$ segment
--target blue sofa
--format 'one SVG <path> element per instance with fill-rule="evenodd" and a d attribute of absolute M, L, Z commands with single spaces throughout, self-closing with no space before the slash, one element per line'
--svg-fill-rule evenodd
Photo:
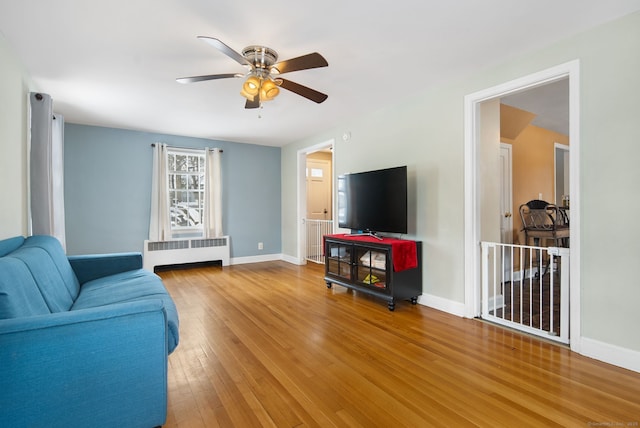
<path fill-rule="evenodd" d="M 153 427 L 165 424 L 167 408 L 167 378 L 168 356 L 178 345 L 178 314 L 173 301 L 158 276 L 142 268 L 142 256 L 138 253 L 83 256 L 66 256 L 58 240 L 49 236 L 16 237 L 0 241 L 0 427 Z"/>

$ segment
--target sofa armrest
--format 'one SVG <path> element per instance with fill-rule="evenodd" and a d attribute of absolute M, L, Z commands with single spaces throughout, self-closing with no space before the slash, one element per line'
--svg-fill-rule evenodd
<path fill-rule="evenodd" d="M 117 253 L 111 254 L 89 255 L 68 256 L 69 261 L 80 283 L 81 284 L 99 278 L 119 273 L 142 268 L 142 254 L 138 252 L 131 252 L 129 253 Z"/>
<path fill-rule="evenodd" d="M 96 308 L 0 321 L 0 426 L 45 426 L 49 427 L 90 426 L 160 426 L 165 422 L 167 397 L 167 338 L 166 315 L 161 300 L 147 300 L 112 305 Z"/>

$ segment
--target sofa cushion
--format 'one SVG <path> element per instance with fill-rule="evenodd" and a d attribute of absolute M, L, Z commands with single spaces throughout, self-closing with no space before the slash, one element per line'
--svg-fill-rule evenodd
<path fill-rule="evenodd" d="M 0 319 L 17 318 L 51 313 L 36 283 L 27 266 L 20 259 L 6 258 L 0 258 L 0 289 Z"/>
<path fill-rule="evenodd" d="M 28 270 L 28 274 L 35 282 L 48 307 L 50 312 L 55 312 L 68 311 L 73 303 L 73 297 L 65 286 L 61 279 L 56 265 L 43 249 L 37 248 L 28 248 L 22 247 L 3 258 L 11 261 L 11 259 L 22 262 Z"/>
<path fill-rule="evenodd" d="M 38 235 L 36 236 L 31 236 L 26 239 L 22 248 L 38 248 L 46 252 L 55 265 L 61 279 L 68 291 L 73 300 L 78 296 L 80 288 L 80 284 L 72 268 L 65 252 L 61 244 L 55 237 L 44 235 Z"/>
<path fill-rule="evenodd" d="M 178 344 L 179 335 L 177 310 L 173 301 L 163 284 L 160 277 L 149 271 L 142 269 L 138 269 L 104 277 L 84 283 L 81 288 L 80 294 L 70 310 L 78 310 L 119 303 L 155 299 L 162 301 L 166 312 L 169 333 L 168 342 L 168 351 L 172 352 Z"/>

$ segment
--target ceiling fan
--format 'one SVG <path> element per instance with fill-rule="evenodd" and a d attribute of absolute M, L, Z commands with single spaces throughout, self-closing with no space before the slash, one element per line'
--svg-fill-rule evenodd
<path fill-rule="evenodd" d="M 267 47 L 254 45 L 244 48 L 240 54 L 216 38 L 197 36 L 202 40 L 249 69 L 247 73 L 232 73 L 185 77 L 175 79 L 180 83 L 189 83 L 228 78 L 246 78 L 243 84 L 241 94 L 247 99 L 245 109 L 259 108 L 262 102 L 273 100 L 279 93 L 279 87 L 288 90 L 317 103 L 321 103 L 328 98 L 326 94 L 278 76 L 282 74 L 302 70 L 329 66 L 324 57 L 316 52 L 283 61 L 277 63 L 278 55 L 276 51 Z"/>

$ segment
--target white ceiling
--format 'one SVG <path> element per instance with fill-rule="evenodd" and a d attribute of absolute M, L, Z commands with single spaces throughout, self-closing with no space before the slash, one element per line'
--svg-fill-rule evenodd
<path fill-rule="evenodd" d="M 198 0 L 115 0 L 107 1 L 65 0 L 0 0 L 0 31 L 40 89 L 53 97 L 55 110 L 64 115 L 67 122 L 277 146 L 281 146 L 339 124 L 429 87 L 498 63 L 640 9 L 640 0 L 541 0 L 524 2 L 509 0 L 459 0 L 454 2 L 422 0 L 368 1 L 323 0 L 319 1 L 281 0 L 262 1 Z M 327 59 L 330 67 L 295 72 L 282 76 L 330 95 L 321 105 L 284 90 L 261 110 L 244 110 L 244 99 L 239 95 L 241 79 L 228 79 L 184 85 L 176 83 L 176 77 L 245 71 L 239 64 L 195 37 L 200 35 L 216 37 L 237 51 L 255 43 L 275 49 L 283 60 L 317 51 Z"/>
<path fill-rule="evenodd" d="M 558 81 L 503 97 L 500 102 L 535 114 L 537 116 L 532 120 L 531 124 L 536 126 L 554 131 L 564 135 L 569 135 L 569 79 L 563 79 Z"/>

